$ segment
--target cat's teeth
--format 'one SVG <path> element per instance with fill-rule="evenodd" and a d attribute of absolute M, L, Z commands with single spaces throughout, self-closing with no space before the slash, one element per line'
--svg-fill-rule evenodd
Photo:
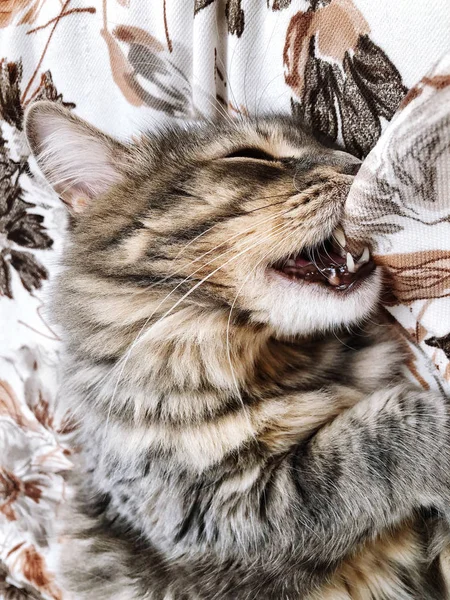
<path fill-rule="evenodd" d="M 349 253 L 347 253 L 346 258 L 346 262 L 348 271 L 352 273 L 354 273 L 356 272 L 356 268 L 354 260 L 351 254 Z"/>
<path fill-rule="evenodd" d="M 296 265 L 295 260 L 291 259 L 288 259 L 286 262 L 285 266 L 288 267 L 295 267 Z"/>
<path fill-rule="evenodd" d="M 330 285 L 336 286 L 340 285 L 341 282 L 339 276 L 335 274 L 328 278 L 328 283 L 329 281 Z"/>
<path fill-rule="evenodd" d="M 346 243 L 346 240 L 345 235 L 342 229 L 338 228 L 334 230 L 333 234 L 336 240 L 341 247 L 345 247 Z"/>
<path fill-rule="evenodd" d="M 357 262 L 359 264 L 363 264 L 368 262 L 370 258 L 370 253 L 368 247 L 365 247 L 363 252 Z"/>

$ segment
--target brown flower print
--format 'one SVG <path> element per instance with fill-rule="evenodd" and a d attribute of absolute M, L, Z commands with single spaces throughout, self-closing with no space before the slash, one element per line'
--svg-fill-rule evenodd
<path fill-rule="evenodd" d="M 159 41 L 144 30 L 135 26 L 119 25 L 111 33 L 105 26 L 101 32 L 108 48 L 113 79 L 129 102 L 136 106 L 145 105 L 164 112 L 168 115 L 178 117 L 189 115 L 191 110 L 191 87 L 188 80 L 179 68 L 170 60 L 164 47 Z M 125 43 L 128 47 L 128 55 L 124 54 L 119 42 Z M 151 92 L 138 81 L 138 76 L 144 81 L 148 82 Z"/>
<path fill-rule="evenodd" d="M 25 387 L 25 399 L 37 422 L 50 433 L 58 435 L 58 440 L 62 441 L 63 437 L 73 432 L 76 427 L 76 423 L 69 413 L 56 417 L 53 411 L 54 406 L 50 403 L 48 391 L 42 385 L 39 363 L 40 358 L 33 353 L 29 348 L 22 348 L 22 355 L 30 367 L 31 373 Z M 0 415 L 1 417 L 2 399 L 2 382 L 0 379 Z M 9 405 L 15 405 L 9 398 Z M 9 390 L 11 395 L 13 390 Z"/>
<path fill-rule="evenodd" d="M 298 100 L 292 99 L 292 112 L 316 132 L 332 142 L 336 142 L 340 129 L 346 150 L 359 157 L 365 157 L 377 141 L 381 132 L 380 117 L 391 119 L 407 90 L 397 69 L 384 52 L 369 38 L 370 28 L 362 14 L 355 6 L 352 0 L 313 1 L 306 12 L 299 12 L 292 18 L 287 31 L 283 56 L 286 82 L 293 90 Z M 335 34 L 337 22 L 339 26 L 339 35 Z"/>
<path fill-rule="evenodd" d="M 445 354 L 448 359 L 450 359 L 450 333 L 446 335 L 441 337 L 432 337 L 424 341 L 428 346 L 437 348 L 442 350 Z"/>
<path fill-rule="evenodd" d="M 225 7 L 225 16 L 227 21 L 229 34 L 234 34 L 238 37 L 241 37 L 245 27 L 245 17 L 244 12 L 241 6 L 242 0 L 227 0 Z M 199 14 L 197 13 L 211 4 L 216 0 L 195 0 L 194 9 L 194 15 Z"/>
<path fill-rule="evenodd" d="M 22 129 L 23 109 L 20 100 L 20 84 L 22 76 L 22 66 L 20 62 L 16 63 L 8 62 L 4 59 L 0 61 L 0 118 L 8 123 L 9 125 L 14 126 L 20 130 Z"/>
<path fill-rule="evenodd" d="M 29 101 L 48 100 L 59 103 L 65 107 L 71 109 L 75 108 L 75 103 L 64 101 L 62 94 L 58 92 L 53 82 L 52 76 L 50 71 L 46 71 L 41 75 L 40 82 L 38 86 Z"/>
<path fill-rule="evenodd" d="M 14 503 L 18 501 L 21 495 L 26 496 L 38 504 L 42 493 L 39 487 L 39 481 L 22 481 L 11 472 L 5 470 L 0 467 L 0 512 L 9 520 L 17 520 L 17 516 L 13 508 Z"/>
<path fill-rule="evenodd" d="M 5 417 L 9 418 L 16 423 L 21 428 L 27 429 L 31 431 L 36 431 L 37 427 L 33 420 L 24 414 L 21 409 L 21 404 L 10 385 L 6 381 L 0 380 L 0 419 Z"/>
<path fill-rule="evenodd" d="M 400 105 L 400 109 L 404 108 L 415 99 L 420 96 L 426 86 L 430 86 L 438 90 L 444 89 L 450 85 L 450 77 L 449 73 L 444 75 L 437 75 L 429 77 L 427 76 L 423 78 L 420 82 L 410 89 Z"/>
<path fill-rule="evenodd" d="M 401 254 L 393 254 L 375 257 L 376 262 L 385 267 L 390 275 L 394 294 L 399 303 L 407 304 L 417 300 L 446 297 L 450 296 L 450 251 L 431 250 L 433 251 L 416 252 Z"/>
<path fill-rule="evenodd" d="M 26 542 L 22 542 L 15 546 L 9 553 L 9 562 L 13 564 L 15 569 L 22 572 L 26 580 L 30 585 L 25 585 L 26 595 L 12 595 L 9 597 L 19 600 L 26 598 L 39 600 L 43 597 L 36 591 L 38 590 L 53 600 L 63 600 L 62 591 L 55 582 L 55 577 L 47 568 L 44 558 L 38 551 L 35 546 Z M 5 570 L 0 563 L 0 591 L 1 589 L 1 583 L 2 571 Z M 15 593 L 16 588 L 11 586 L 11 594 Z"/>
<path fill-rule="evenodd" d="M 13 24 L 21 25 L 33 23 L 37 15 L 40 3 L 40 0 L 2 0 L 0 4 L 0 28 L 3 28 Z"/>
<path fill-rule="evenodd" d="M 52 241 L 43 227 L 43 216 L 29 212 L 34 205 L 23 200 L 23 193 L 20 183 L 20 176 L 27 170 L 27 160 L 15 162 L 10 158 L 6 142 L 0 135 L 0 238 L 2 247 L 0 251 L 0 295 L 5 295 L 12 299 L 10 267 L 16 270 L 24 287 L 29 291 L 39 288 L 43 280 L 47 278 L 47 271 L 31 253 L 23 251 L 22 248 L 35 249 L 46 249 L 52 247 Z"/>
<path fill-rule="evenodd" d="M 0 419 L 0 445 L 2 452 L 0 459 L 0 521 L 14 523 L 19 530 L 33 533 L 37 539 L 46 539 L 52 527 L 52 517 L 56 504 L 62 496 L 64 484 L 62 476 L 63 472 L 71 469 L 72 465 L 65 447 L 55 442 L 54 431 L 44 429 L 27 409 L 21 406 L 18 421 L 3 415 Z M 29 418 L 33 419 L 28 428 Z"/>
<path fill-rule="evenodd" d="M 0 127 L 0 294 L 12 298 L 11 269 L 16 271 L 25 289 L 30 292 L 40 287 L 49 274 L 34 254 L 25 250 L 45 250 L 52 246 L 53 242 L 44 228 L 44 216 L 33 212 L 35 205 L 25 200 L 25 195 L 21 183 L 22 176 L 32 176 L 26 155 L 16 160 L 12 160 L 7 141 L 3 136 Z M 22 76 L 22 66 L 20 62 L 8 62 L 3 59 L 0 63 L 0 126 L 2 120 L 13 128 L 17 134 L 23 136 L 23 119 L 24 107 L 21 100 L 20 87 Z M 50 72 L 46 72 L 41 77 L 40 83 L 33 95 L 32 99 L 49 99 L 73 108 L 73 104 L 63 102 L 62 96 L 56 91 Z"/>
<path fill-rule="evenodd" d="M 69 449 L 54 437 L 56 432 L 62 432 L 63 421 L 54 414 L 54 404 L 45 399 L 45 390 L 37 361 L 33 375 L 24 380 L 24 403 L 6 381 L 0 381 L 0 475 L 0 519 L 3 537 L 3 551 L 0 562 L 0 598 L 22 598 L 14 585 L 34 590 L 34 594 L 23 596 L 33 598 L 46 598 L 61 599 L 61 592 L 45 562 L 47 544 L 54 534 L 54 521 L 56 508 L 65 499 L 67 488 L 63 474 L 72 468 Z M 39 360 L 32 352 L 26 352 L 25 358 Z M 31 544 L 29 539 L 36 540 L 39 546 Z"/>
<path fill-rule="evenodd" d="M 273 0 L 272 3 L 272 7 L 271 7 L 273 11 L 279 11 L 289 7 L 291 3 L 291 0 Z M 270 0 L 267 0 L 267 5 L 269 9 L 270 4 Z"/>
<path fill-rule="evenodd" d="M 47 278 L 47 271 L 31 253 L 23 251 L 22 248 L 35 249 L 46 249 L 51 247 L 53 242 L 46 232 L 43 226 L 44 216 L 28 212 L 34 205 L 23 200 L 23 193 L 20 183 L 20 177 L 27 168 L 26 160 L 17 162 L 12 160 L 9 155 L 5 140 L 0 136 L 0 239 L 2 247 L 0 251 L 0 294 L 12 298 L 11 276 L 10 268 L 15 269 L 19 276 L 24 287 L 29 291 L 39 288 L 43 280 Z"/>
<path fill-rule="evenodd" d="M 8 571 L 0 559 L 0 598 L 3 600 L 42 600 L 42 597 L 39 595 L 28 586 L 20 589 L 7 581 Z"/>

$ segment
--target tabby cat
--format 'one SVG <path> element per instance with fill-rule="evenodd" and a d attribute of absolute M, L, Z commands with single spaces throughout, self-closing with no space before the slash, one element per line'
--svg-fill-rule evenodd
<path fill-rule="evenodd" d="M 82 450 L 76 476 L 77 498 L 65 520 L 61 568 L 67 587 L 79 599 L 150 600 L 421 600 L 445 597 L 439 570 L 435 527 L 450 500 L 449 408 L 445 398 L 413 388 L 402 376 L 403 352 L 378 308 L 383 279 L 367 248 L 351 247 L 342 228 L 345 198 L 360 162 L 348 154 L 322 146 L 287 116 L 170 127 L 129 144 L 118 143 L 55 103 L 37 102 L 27 111 L 26 128 L 30 145 L 45 176 L 69 208 L 71 225 L 62 271 L 55 288 L 55 312 L 64 332 L 65 353 L 62 400 L 78 420 L 77 444 Z"/>

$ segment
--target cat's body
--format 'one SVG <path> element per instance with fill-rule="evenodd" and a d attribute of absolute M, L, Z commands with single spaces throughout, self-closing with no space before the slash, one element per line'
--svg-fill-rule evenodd
<path fill-rule="evenodd" d="M 27 132 L 42 168 L 77 216 L 54 303 L 67 341 L 62 399 L 80 421 L 77 442 L 83 449 L 77 476 L 78 497 L 67 518 L 62 566 L 69 587 L 80 599 L 216 600 L 412 600 L 445 598 L 438 570 L 431 562 L 437 547 L 432 516 L 417 518 L 419 509 L 444 508 L 449 497 L 448 409 L 446 400 L 405 384 L 401 374 L 402 352 L 376 308 L 381 285 L 380 275 L 365 252 L 341 256 L 333 239 L 346 246 L 339 226 L 355 160 L 342 153 L 323 148 L 285 119 L 173 130 L 125 148 L 50 104 L 38 104 L 28 115 Z M 433 533 L 434 551 L 427 545 Z"/>
<path fill-rule="evenodd" d="M 335 530 L 335 516 L 347 493 L 350 513 L 372 496 L 371 502 L 382 502 L 387 482 L 371 471 L 372 464 L 387 458 L 376 452 L 371 410 L 380 410 L 389 394 L 375 391 L 397 384 L 401 353 L 380 324 L 382 335 L 360 329 L 353 337 L 341 331 L 336 338 L 284 344 L 277 342 L 256 366 L 262 381 L 251 390 L 259 396 L 245 399 L 245 409 L 234 403 L 217 413 L 202 417 L 197 424 L 168 426 L 150 414 L 130 428 L 130 415 L 113 412 L 105 422 L 105 411 L 86 408 L 84 395 L 73 398 L 75 408 L 81 403 L 84 411 L 82 432 L 77 438 L 87 460 L 81 468 L 79 518 L 72 507 L 66 517 L 72 532 L 63 563 L 72 589 L 83 591 L 82 598 L 185 599 L 299 599 L 323 600 L 354 599 L 431 600 L 443 598 L 435 568 L 430 568 L 429 538 L 433 532 L 430 519 L 385 532 L 366 522 L 367 532 Z M 334 442 L 311 476 L 307 459 L 312 436 L 324 425 L 359 401 L 366 407 L 347 415 L 329 436 Z M 67 380 L 67 394 L 83 376 L 84 365 L 74 362 Z M 159 412 L 161 399 L 148 384 L 139 390 Z M 86 367 L 98 377 L 108 377 L 110 367 Z M 125 407 L 128 391 L 118 385 L 116 399 Z M 346 549 L 356 552 L 338 568 Z M 351 473 L 356 478 L 352 491 L 345 480 Z M 257 337 L 265 332 L 256 331 L 252 343 L 261 346 Z M 305 594 L 314 585 L 320 586 L 320 592 Z M 382 487 L 374 500 L 372 486 Z M 217 335 L 224 335 L 220 316 Z M 370 544 L 370 539 L 383 531 L 381 538 Z M 359 538 L 367 542 L 363 550 L 358 546 Z M 324 580 L 331 581 L 325 590 L 322 586 Z M 302 507 L 295 507 L 301 498 Z"/>

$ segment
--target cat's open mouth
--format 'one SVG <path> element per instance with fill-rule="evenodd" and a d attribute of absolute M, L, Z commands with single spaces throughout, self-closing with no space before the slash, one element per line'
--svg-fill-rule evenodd
<path fill-rule="evenodd" d="M 313 247 L 306 248 L 299 254 L 290 256 L 284 260 L 275 263 L 272 267 L 276 272 L 290 279 L 310 283 L 318 283 L 323 284 L 339 292 L 353 289 L 362 281 L 372 273 L 375 267 L 368 248 L 366 247 L 359 256 L 355 257 L 347 249 L 344 232 L 340 229 L 336 229 L 330 238 Z"/>

